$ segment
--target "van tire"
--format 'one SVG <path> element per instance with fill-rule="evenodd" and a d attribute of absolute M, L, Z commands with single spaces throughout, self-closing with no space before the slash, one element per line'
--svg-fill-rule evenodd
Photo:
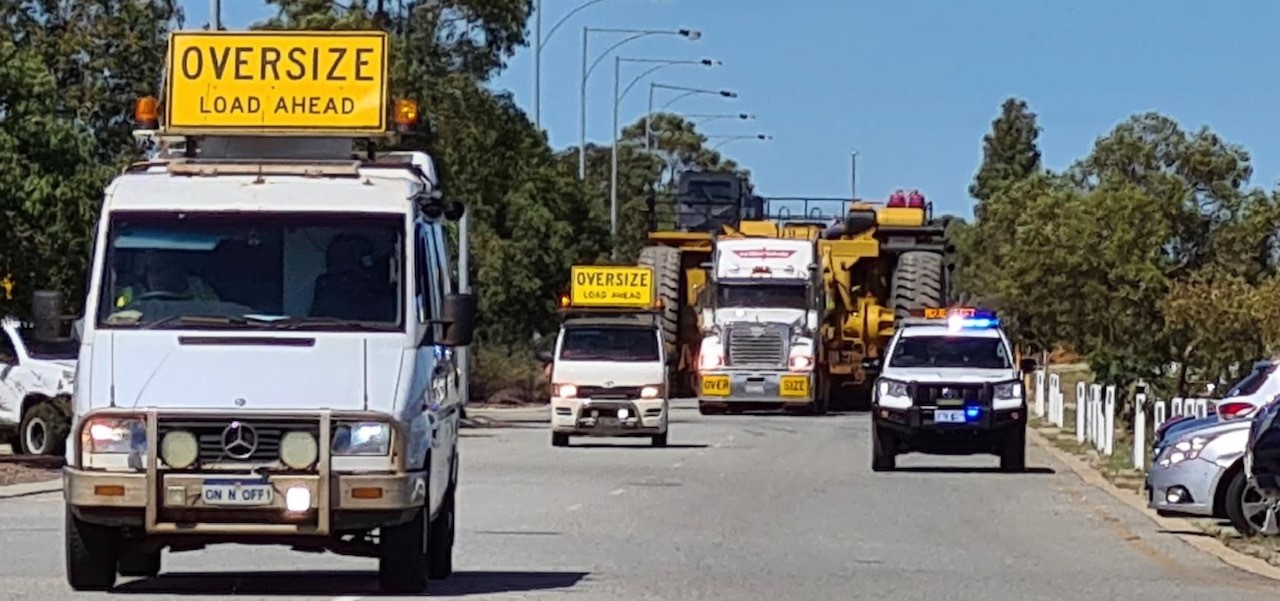
<path fill-rule="evenodd" d="M 570 438 L 569 434 L 563 433 L 552 433 L 552 447 L 568 447 Z"/>
<path fill-rule="evenodd" d="M 65 547 L 66 577 L 72 589 L 78 591 L 108 591 L 114 587 L 117 577 L 117 566 L 120 558 L 121 538 L 119 529 L 86 522 L 75 517 L 69 506 L 65 510 Z"/>
<path fill-rule="evenodd" d="M 18 435 L 20 451 L 25 455 L 59 456 L 64 454 L 67 435 L 69 431 L 69 423 L 65 415 L 49 400 L 38 400 L 28 405 L 21 418 Z"/>
<path fill-rule="evenodd" d="M 453 573 L 453 552 L 456 529 L 456 480 L 450 484 L 437 517 L 430 522 L 429 543 L 427 551 L 428 561 L 428 575 L 431 580 L 439 580 L 449 578 Z"/>
<path fill-rule="evenodd" d="M 380 527 L 379 544 L 379 587 L 382 592 L 400 594 L 416 594 L 424 591 L 428 581 L 428 553 L 430 545 L 427 539 L 429 532 L 427 515 L 429 509 L 425 504 L 416 510 L 412 519 L 404 524 Z"/>
<path fill-rule="evenodd" d="M 162 550 L 146 551 L 139 546 L 135 548 L 126 548 L 119 560 L 118 571 L 121 576 L 130 577 L 154 578 L 159 574 L 162 568 Z"/>
<path fill-rule="evenodd" d="M 668 434 L 665 432 L 651 437 L 651 446 L 656 447 L 666 447 L 668 444 Z"/>

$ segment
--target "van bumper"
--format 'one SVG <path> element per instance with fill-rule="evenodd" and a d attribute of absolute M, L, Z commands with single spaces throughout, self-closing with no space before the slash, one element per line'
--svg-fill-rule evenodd
<path fill-rule="evenodd" d="M 551 402 L 552 407 L 551 424 L 553 432 L 563 434 L 616 437 L 625 436 L 653 436 L 667 431 L 669 406 L 668 399 L 584 399 L 552 397 Z"/>
<path fill-rule="evenodd" d="M 65 467 L 62 474 L 64 499 L 75 515 L 83 520 L 104 525 L 144 528 L 148 534 L 242 534 L 246 533 L 326 535 L 336 530 L 370 528 L 407 522 L 426 501 L 427 471 L 384 474 L 335 474 L 325 477 L 318 474 L 270 475 L 264 478 L 249 474 L 213 472 L 191 473 L 158 473 L 153 481 L 146 472 L 113 472 Z M 203 494 L 206 482 L 233 480 L 252 486 L 269 485 L 272 492 L 270 500 L 261 504 L 231 506 L 207 503 Z M 299 490 L 305 491 L 306 507 L 288 507 L 288 495 L 305 496 Z"/>

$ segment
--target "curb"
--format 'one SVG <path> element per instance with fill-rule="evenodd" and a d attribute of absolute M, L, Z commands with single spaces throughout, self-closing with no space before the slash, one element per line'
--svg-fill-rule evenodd
<path fill-rule="evenodd" d="M 41 481 L 0 486 L 0 500 L 16 498 L 61 491 L 63 487 L 61 477 Z"/>
<path fill-rule="evenodd" d="M 1173 532 L 1186 528 L 1185 520 L 1161 517 L 1151 510 L 1139 496 L 1119 488 L 1107 480 L 1094 468 L 1076 456 L 1056 447 L 1034 428 L 1028 428 L 1028 440 L 1064 464 L 1087 484 L 1103 490 L 1111 496 L 1139 512 L 1163 529 Z M 1202 537 L 1183 534 L 1174 534 L 1178 539 L 1203 552 L 1214 557 L 1235 568 L 1272 580 L 1280 581 L 1280 569 L 1264 560 L 1237 551 L 1216 540 L 1209 541 Z"/>

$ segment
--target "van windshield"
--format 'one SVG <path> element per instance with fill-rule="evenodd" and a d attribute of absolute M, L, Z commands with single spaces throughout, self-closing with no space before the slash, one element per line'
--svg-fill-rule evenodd
<path fill-rule="evenodd" d="M 187 212 L 181 213 L 122 212 L 111 215 L 97 322 L 102 327 L 184 328 L 231 327 L 309 329 L 398 330 L 404 326 L 405 216 L 392 214 L 292 212 L 216 213 Z"/>
<path fill-rule="evenodd" d="M 654 362 L 660 360 L 657 334 L 654 330 L 632 327 L 572 327 L 564 331 L 559 360 L 574 361 Z"/>
<path fill-rule="evenodd" d="M 1010 369 L 1012 364 L 1006 348 L 1001 339 L 997 338 L 953 337 L 943 336 L 912 336 L 900 338 L 895 346 L 889 363 L 889 367 L 906 368 L 924 367 L 937 368 Z"/>

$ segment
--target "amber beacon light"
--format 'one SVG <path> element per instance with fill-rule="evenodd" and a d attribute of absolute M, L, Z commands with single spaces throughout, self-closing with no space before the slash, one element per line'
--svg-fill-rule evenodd
<path fill-rule="evenodd" d="M 159 127 L 158 114 L 158 100 L 152 96 L 146 96 L 136 100 L 134 113 L 135 121 L 138 127 L 142 129 L 156 129 Z"/>
<path fill-rule="evenodd" d="M 418 120 L 418 106 L 416 101 L 404 99 L 396 101 L 393 114 L 393 121 L 399 130 L 404 131 L 411 130 Z"/>

